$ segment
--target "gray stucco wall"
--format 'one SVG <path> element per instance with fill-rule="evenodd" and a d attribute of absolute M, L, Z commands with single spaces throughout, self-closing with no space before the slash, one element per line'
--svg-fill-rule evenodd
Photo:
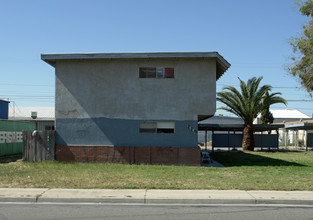
<path fill-rule="evenodd" d="M 56 119 L 57 145 L 99 145 L 134 146 L 197 146 L 197 135 L 187 127 L 197 128 L 198 115 L 214 115 L 216 107 L 216 58 L 188 58 L 172 59 L 133 59 L 89 60 L 59 60 L 56 64 L 56 109 L 55 113 Z M 139 134 L 138 123 L 145 120 L 158 121 L 175 121 L 175 134 Z M 175 71 L 175 79 L 163 79 L 139 78 L 139 67 L 173 67 Z"/>

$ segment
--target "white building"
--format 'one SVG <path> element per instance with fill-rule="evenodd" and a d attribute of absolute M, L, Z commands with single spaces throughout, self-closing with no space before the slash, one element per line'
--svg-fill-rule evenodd
<path fill-rule="evenodd" d="M 283 123 L 287 122 L 298 121 L 301 119 L 309 119 L 311 118 L 298 110 L 294 109 L 280 109 L 278 110 L 270 110 L 274 118 L 274 122 L 272 123 Z M 256 119 L 255 118 L 254 124 L 260 124 L 260 119 L 261 115 L 260 113 Z"/>
<path fill-rule="evenodd" d="M 311 119 L 310 117 L 296 109 L 281 109 L 279 110 L 270 110 L 274 118 L 274 122 L 272 123 L 277 123 L 286 124 L 284 123 L 299 121 L 304 120 Z M 300 130 L 290 130 L 280 129 L 279 132 L 279 142 L 287 146 L 288 145 L 295 145 L 299 144 L 294 140 L 297 140 L 301 142 L 306 139 L 305 135 L 307 134 L 304 131 Z M 260 124 L 260 113 L 256 119 L 255 118 L 254 124 Z"/>
<path fill-rule="evenodd" d="M 9 108 L 9 120 L 22 121 L 29 121 L 36 122 L 37 128 L 37 130 L 54 130 L 55 112 L 55 108 L 53 107 L 20 107 L 14 106 Z"/>

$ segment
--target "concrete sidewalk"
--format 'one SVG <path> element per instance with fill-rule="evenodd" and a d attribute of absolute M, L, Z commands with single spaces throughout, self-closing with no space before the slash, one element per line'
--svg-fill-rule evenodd
<path fill-rule="evenodd" d="M 126 203 L 149 204 L 284 204 L 307 205 L 313 205 L 313 191 L 254 191 L 232 190 L 152 190 L 136 189 L 132 190 L 124 189 L 61 189 L 35 188 L 0 188 L 0 202 L 55 202 L 78 203 Z"/>

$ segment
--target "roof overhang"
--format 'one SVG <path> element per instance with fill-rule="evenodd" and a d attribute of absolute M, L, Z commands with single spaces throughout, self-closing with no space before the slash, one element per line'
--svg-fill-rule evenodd
<path fill-rule="evenodd" d="M 0 99 L 0 101 L 10 103 L 10 101 L 4 99 Z"/>
<path fill-rule="evenodd" d="M 14 121 L 27 121 L 32 122 L 30 121 L 37 122 L 54 122 L 55 120 L 55 118 L 38 118 L 34 119 L 30 117 L 9 117 L 9 119 L 7 120 Z"/>
<path fill-rule="evenodd" d="M 216 79 L 220 78 L 223 74 L 230 67 L 230 63 L 229 63 L 217 52 L 152 52 L 146 53 L 147 52 L 143 53 L 80 53 L 58 54 L 41 54 L 41 59 L 43 60 L 52 66 L 55 67 L 56 62 L 59 60 L 65 60 L 100 59 L 152 59 L 157 58 L 161 59 L 172 58 L 217 58 L 217 74 Z"/>

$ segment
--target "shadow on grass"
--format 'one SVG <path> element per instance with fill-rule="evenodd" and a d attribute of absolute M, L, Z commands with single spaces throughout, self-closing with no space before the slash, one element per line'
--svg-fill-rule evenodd
<path fill-rule="evenodd" d="M 2 163 L 6 163 L 15 162 L 20 159 L 22 159 L 22 155 L 16 155 L 12 156 L 0 157 L 0 164 Z"/>
<path fill-rule="evenodd" d="M 253 154 L 241 152 L 219 152 L 215 153 L 209 154 L 212 159 L 217 161 L 227 167 L 240 166 L 296 166 L 305 167 L 306 165 L 301 164 L 284 160 L 272 158 L 260 155 Z"/>

